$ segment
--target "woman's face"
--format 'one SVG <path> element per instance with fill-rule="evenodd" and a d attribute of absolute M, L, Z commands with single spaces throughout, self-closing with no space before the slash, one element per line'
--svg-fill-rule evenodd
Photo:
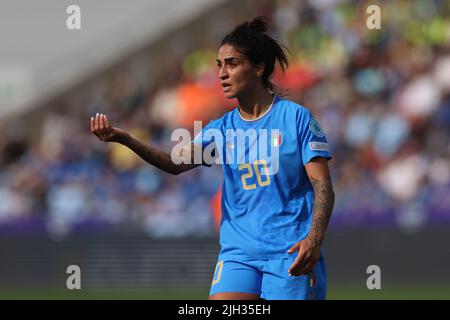
<path fill-rule="evenodd" d="M 239 52 L 231 44 L 225 44 L 219 48 L 217 59 L 217 65 L 219 69 L 219 76 L 223 89 L 225 97 L 230 99 L 233 98 L 237 98 L 244 95 L 253 89 L 254 87 L 261 79 L 258 75 L 263 73 L 261 68 L 255 68 L 245 55 Z"/>

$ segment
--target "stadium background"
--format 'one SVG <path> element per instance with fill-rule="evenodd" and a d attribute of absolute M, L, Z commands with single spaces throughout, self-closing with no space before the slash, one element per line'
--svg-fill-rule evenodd
<path fill-rule="evenodd" d="M 44 1 L 34 4 L 24 1 L 0 1 L 0 298 L 76 298 L 206 299 L 215 264 L 218 247 L 217 228 L 217 204 L 222 175 L 219 167 L 197 169 L 177 177 L 159 172 L 117 144 L 103 144 L 90 133 L 89 117 L 99 111 L 109 116 L 114 125 L 128 130 L 144 141 L 169 151 L 171 130 L 182 127 L 191 129 L 194 120 L 210 121 L 231 109 L 235 103 L 225 100 L 216 76 L 215 55 L 220 39 L 237 24 L 260 14 L 272 18 L 272 34 L 291 50 L 291 66 L 284 76 L 277 74 L 275 80 L 290 98 L 311 109 L 326 131 L 335 157 L 330 163 L 336 192 L 336 203 L 324 246 L 327 257 L 330 299 L 387 299 L 450 298 L 450 155 L 450 7 L 447 1 L 271 1 L 267 0 L 165 1 L 80 1 L 82 30 L 69 32 L 65 25 L 69 1 Z M 82 273 L 82 290 L 69 291 L 66 287 L 66 266 L 79 265 Z M 372 3 L 381 6 L 382 30 L 368 30 L 366 7 Z M 382 290 L 367 290 L 368 265 L 380 265 Z"/>

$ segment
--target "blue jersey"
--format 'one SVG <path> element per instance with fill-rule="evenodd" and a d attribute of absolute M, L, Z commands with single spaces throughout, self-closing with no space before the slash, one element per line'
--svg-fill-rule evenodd
<path fill-rule="evenodd" d="M 254 120 L 244 120 L 236 107 L 219 119 L 210 122 L 194 140 L 194 143 L 201 143 L 204 150 L 214 145 L 218 158 L 222 163 L 224 178 L 222 190 L 222 217 L 220 231 L 220 256 L 228 258 L 272 259 L 288 257 L 287 250 L 296 242 L 305 238 L 310 229 L 314 199 L 313 189 L 304 167 L 314 157 L 332 158 L 324 132 L 309 110 L 291 101 L 276 96 L 270 108 L 261 116 Z M 243 143 L 236 132 L 247 133 Z M 213 130 L 215 134 L 207 134 Z"/>

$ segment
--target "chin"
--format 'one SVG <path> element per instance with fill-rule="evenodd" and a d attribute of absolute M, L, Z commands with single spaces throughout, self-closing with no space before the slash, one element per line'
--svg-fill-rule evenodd
<path fill-rule="evenodd" d="M 224 94 L 225 98 L 229 99 L 233 99 L 236 98 L 236 94 L 235 96 L 234 94 L 229 92 L 225 92 Z"/>

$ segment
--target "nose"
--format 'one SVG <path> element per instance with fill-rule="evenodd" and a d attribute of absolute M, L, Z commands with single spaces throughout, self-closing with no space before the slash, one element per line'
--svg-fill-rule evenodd
<path fill-rule="evenodd" d="M 221 68 L 220 66 L 219 74 L 219 78 L 222 80 L 226 79 L 227 77 L 228 79 L 228 73 L 225 65 L 224 64 Z"/>

